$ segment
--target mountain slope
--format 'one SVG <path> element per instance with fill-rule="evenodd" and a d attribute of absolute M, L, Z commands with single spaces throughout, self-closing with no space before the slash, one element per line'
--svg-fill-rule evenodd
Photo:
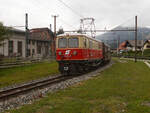
<path fill-rule="evenodd" d="M 113 48 L 116 48 L 117 46 L 118 39 L 120 38 L 120 43 L 121 43 L 126 40 L 134 40 L 135 38 L 135 32 L 127 31 L 117 31 L 115 32 L 108 32 L 101 35 L 96 36 L 97 39 L 101 40 L 106 43 L 110 45 L 112 49 Z M 146 28 L 146 27 L 144 28 L 138 28 L 138 40 L 145 40 L 150 39 L 150 28 Z M 129 28 L 123 27 L 118 27 L 113 30 L 118 29 L 118 30 L 123 29 L 134 29 L 130 27 L 131 28 L 127 27 Z"/>

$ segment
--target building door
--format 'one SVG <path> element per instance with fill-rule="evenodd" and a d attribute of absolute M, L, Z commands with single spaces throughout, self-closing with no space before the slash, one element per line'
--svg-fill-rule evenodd
<path fill-rule="evenodd" d="M 8 44 L 8 54 L 9 56 L 13 56 L 13 41 L 9 41 Z"/>
<path fill-rule="evenodd" d="M 22 56 L 22 41 L 18 41 L 18 52 L 19 56 Z"/>
<path fill-rule="evenodd" d="M 49 49 L 48 46 L 45 46 L 45 54 L 47 57 L 49 53 Z"/>

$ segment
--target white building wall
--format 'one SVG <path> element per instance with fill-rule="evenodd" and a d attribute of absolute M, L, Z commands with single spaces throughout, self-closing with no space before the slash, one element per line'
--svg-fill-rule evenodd
<path fill-rule="evenodd" d="M 0 46 L 0 53 L 1 55 L 8 56 L 8 40 L 7 39 L 3 41 L 0 43 L 4 43 L 4 45 Z"/>
<path fill-rule="evenodd" d="M 34 41 L 34 44 L 33 44 L 33 40 L 30 41 L 30 44 L 28 44 L 28 49 L 30 49 L 30 57 L 33 57 L 36 58 L 36 57 L 42 57 L 41 56 L 37 54 L 37 41 Z M 34 52 L 34 54 L 33 54 L 33 48 L 35 52 Z M 33 55 L 33 56 L 32 56 Z"/>
<path fill-rule="evenodd" d="M 3 46 L 0 46 L 0 55 L 3 55 Z"/>
<path fill-rule="evenodd" d="M 150 48 L 147 48 L 147 46 L 150 46 L 150 43 L 146 43 L 144 46 L 144 51 L 146 49 L 150 49 Z"/>
<path fill-rule="evenodd" d="M 1 54 L 5 56 L 9 56 L 8 49 L 8 45 L 9 41 L 13 41 L 13 54 L 17 54 L 18 52 L 18 41 L 21 41 L 22 43 L 22 57 L 25 57 L 25 36 L 19 36 L 15 35 L 10 38 L 3 41 L 5 43 L 4 46 L 0 46 L 0 54 Z"/>
<path fill-rule="evenodd" d="M 18 42 L 21 41 L 22 43 L 22 57 L 25 57 L 25 39 L 13 39 L 13 42 L 14 46 L 13 44 L 14 48 L 13 53 L 16 54 L 18 53 Z"/>
<path fill-rule="evenodd" d="M 24 50 L 26 50 L 25 45 L 26 39 L 25 41 L 25 36 L 22 36 L 16 35 L 14 36 L 13 36 L 10 38 L 6 40 L 4 40 L 4 44 L 5 42 L 4 46 L 0 46 L 0 54 L 4 55 L 3 54 L 5 55 L 3 56 L 9 56 L 8 50 L 8 46 L 9 40 L 12 41 L 13 41 L 13 54 L 17 54 L 18 52 L 18 41 L 21 41 L 22 43 L 22 57 L 26 57 L 25 54 L 26 51 Z M 34 42 L 34 45 L 31 39 L 30 44 L 28 44 L 28 49 L 30 49 L 30 55 L 31 53 L 30 57 L 36 58 L 41 57 L 42 57 L 46 54 L 46 50 L 45 47 L 46 47 L 42 41 L 41 48 L 41 54 L 38 54 L 37 49 L 37 45 L 38 41 L 34 40 L 35 44 Z M 32 54 L 33 51 L 32 51 L 34 48 L 35 54 L 32 56 L 33 52 Z M 50 52 L 50 47 L 49 50 Z"/>
<path fill-rule="evenodd" d="M 0 48 L 0 55 L 3 55 L 4 54 L 3 49 L 4 48 L 3 45 L 1 45 Z M 3 40 L 0 44 L 2 44 L 4 43 Z"/>

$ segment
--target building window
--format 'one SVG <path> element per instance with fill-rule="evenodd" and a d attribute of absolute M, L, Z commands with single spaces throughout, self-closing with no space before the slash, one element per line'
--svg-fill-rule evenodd
<path fill-rule="evenodd" d="M 150 45 L 147 45 L 147 48 L 150 48 Z"/>
<path fill-rule="evenodd" d="M 13 53 L 13 41 L 9 41 L 8 44 L 8 53 L 10 57 Z"/>
<path fill-rule="evenodd" d="M 45 46 L 48 46 L 48 44 L 49 43 L 45 42 Z"/>
<path fill-rule="evenodd" d="M 141 44 L 141 41 L 139 41 L 139 44 Z"/>
<path fill-rule="evenodd" d="M 35 45 L 35 41 L 33 39 L 32 44 L 33 45 Z"/>
<path fill-rule="evenodd" d="M 35 53 L 35 49 L 32 49 L 32 55 L 36 54 Z"/>
<path fill-rule="evenodd" d="M 18 41 L 18 52 L 19 56 L 22 56 L 22 41 Z"/>
<path fill-rule="evenodd" d="M 29 48 L 27 51 L 28 56 L 31 56 L 31 52 Z"/>
<path fill-rule="evenodd" d="M 28 44 L 32 43 L 30 42 L 32 41 L 28 40 Z"/>
<path fill-rule="evenodd" d="M 42 42 L 38 41 L 37 44 L 39 46 L 43 45 L 42 44 Z"/>
<path fill-rule="evenodd" d="M 47 39 L 48 37 L 47 38 L 47 33 L 45 31 L 44 36 L 44 38 Z"/>
<path fill-rule="evenodd" d="M 35 49 L 32 49 L 32 56 L 36 55 L 35 54 Z"/>
<path fill-rule="evenodd" d="M 47 46 L 45 46 L 45 54 L 48 55 L 49 51 L 49 47 Z"/>
<path fill-rule="evenodd" d="M 37 54 L 41 54 L 41 46 L 37 46 Z"/>

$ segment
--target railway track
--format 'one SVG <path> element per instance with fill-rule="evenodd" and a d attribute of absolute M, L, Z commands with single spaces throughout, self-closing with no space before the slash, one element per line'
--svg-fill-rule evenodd
<path fill-rule="evenodd" d="M 0 63 L 0 69 L 10 68 L 15 67 L 23 66 L 28 65 L 39 63 L 43 62 L 41 61 L 30 61 L 26 62 L 19 62 L 5 63 Z"/>
<path fill-rule="evenodd" d="M 22 106 L 22 105 L 30 103 L 36 99 L 41 97 L 46 94 L 46 93 L 50 91 L 50 92 L 53 91 L 66 88 L 67 87 L 82 81 L 87 80 L 92 77 L 98 76 L 97 75 L 98 73 L 112 66 L 113 62 L 112 61 L 108 63 L 106 63 L 95 69 L 87 72 L 82 72 L 84 73 L 74 76 L 66 76 L 56 75 L 52 78 L 44 78 L 44 80 L 36 81 L 31 83 L 27 83 L 23 85 L 17 86 L 19 87 L 12 88 L 5 90 L 0 90 L 0 112 L 2 112 L 6 110 L 13 109 Z"/>
<path fill-rule="evenodd" d="M 26 93 L 31 91 L 32 90 L 40 89 L 46 87 L 46 86 L 56 84 L 66 80 L 71 79 L 78 76 L 82 76 L 82 74 L 77 74 L 79 75 L 73 76 L 74 75 L 66 76 L 58 75 L 52 78 L 47 79 L 33 82 L 32 83 L 28 83 L 23 85 L 17 86 L 19 87 L 10 88 L 5 90 L 1 90 L 0 93 L 0 101 L 4 101 L 12 97 L 15 97 L 22 94 L 26 94 Z M 88 73 L 92 72 L 90 71 L 88 72 L 86 73 Z M 102 65 L 104 66 L 107 64 Z M 84 72 L 83 74 L 85 74 Z M 97 71 L 97 68 L 96 69 Z"/>
<path fill-rule="evenodd" d="M 31 83 L 26 84 L 13 88 L 8 89 L 6 90 L 0 91 L 0 98 L 1 102 L 3 100 L 5 100 L 18 95 L 23 94 L 30 91 L 34 89 L 39 89 L 46 86 L 58 83 L 62 81 L 64 81 L 68 79 L 70 79 L 76 76 L 65 76 L 59 75 L 56 77 L 44 80 L 38 81 Z"/>
<path fill-rule="evenodd" d="M 112 57 L 125 58 L 129 58 L 134 59 L 136 57 L 132 56 L 114 56 Z M 139 60 L 150 60 L 150 57 L 141 57 L 137 56 L 136 58 Z"/>
<path fill-rule="evenodd" d="M 15 67 L 23 66 L 30 65 L 38 63 L 41 63 L 45 61 L 51 61 L 54 59 L 43 59 L 45 60 L 41 59 L 32 59 L 30 60 L 18 60 L 14 62 L 0 62 L 0 69 L 10 68 Z"/>

